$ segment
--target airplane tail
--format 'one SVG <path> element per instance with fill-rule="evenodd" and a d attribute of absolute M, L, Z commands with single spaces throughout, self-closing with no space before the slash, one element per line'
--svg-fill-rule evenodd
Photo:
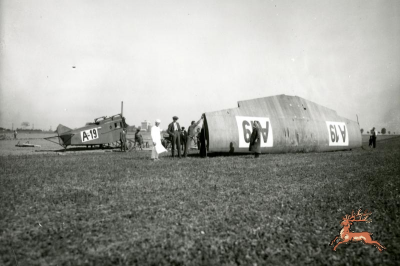
<path fill-rule="evenodd" d="M 63 125 L 59 124 L 56 131 L 59 136 L 63 134 L 64 133 L 71 131 L 72 129 L 69 128 Z"/>

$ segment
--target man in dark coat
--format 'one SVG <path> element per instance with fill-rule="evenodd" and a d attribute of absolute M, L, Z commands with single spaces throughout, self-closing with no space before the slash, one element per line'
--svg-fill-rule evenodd
<path fill-rule="evenodd" d="M 252 133 L 250 137 L 250 142 L 249 151 L 251 151 L 255 153 L 255 158 L 259 158 L 259 156 L 261 152 L 261 136 L 258 121 L 254 121 L 253 125 L 252 123 L 253 129 Z"/>
<path fill-rule="evenodd" d="M 374 126 L 371 131 L 372 140 L 372 144 L 373 148 L 376 148 L 376 137 L 377 139 L 376 134 Z"/>
<path fill-rule="evenodd" d="M 201 129 L 199 128 L 197 128 L 196 138 L 197 140 L 197 145 L 199 152 L 201 147 L 200 137 L 201 137 L 200 133 Z"/>
<path fill-rule="evenodd" d="M 200 138 L 200 157 L 203 158 L 207 157 L 207 154 L 206 139 L 204 126 L 203 124 L 203 128 L 202 126 L 199 136 L 200 136 L 199 140 Z"/>
<path fill-rule="evenodd" d="M 186 132 L 185 127 L 182 127 L 181 130 L 181 136 L 180 134 L 181 141 L 182 151 L 184 152 L 184 156 L 185 156 L 186 148 L 187 134 L 187 130 Z"/>
<path fill-rule="evenodd" d="M 173 122 L 168 125 L 167 133 L 170 135 L 172 144 L 172 150 L 171 148 L 172 153 L 172 157 L 174 157 L 174 155 L 175 147 L 178 151 L 178 157 L 181 158 L 181 150 L 180 137 L 180 133 L 181 129 L 179 123 L 177 122 L 178 118 L 179 117 L 175 116 L 173 118 Z"/>

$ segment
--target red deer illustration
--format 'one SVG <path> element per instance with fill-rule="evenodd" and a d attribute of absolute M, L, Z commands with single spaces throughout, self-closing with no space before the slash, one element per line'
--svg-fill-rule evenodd
<path fill-rule="evenodd" d="M 369 223 L 373 220 L 368 220 L 369 216 L 373 213 L 368 213 L 368 209 L 366 212 L 362 213 L 360 208 L 356 215 L 352 209 L 351 215 L 344 215 L 346 216 L 341 218 L 344 220 L 340 223 L 343 227 L 340 232 L 340 235 L 338 235 L 331 241 L 330 245 L 333 245 L 339 237 L 340 241 L 334 246 L 333 250 L 336 251 L 337 247 L 341 244 L 346 243 L 352 243 L 361 241 L 365 244 L 370 245 L 374 245 L 382 253 L 386 248 L 381 244 L 379 242 L 372 239 L 372 233 L 366 232 L 354 232 L 350 231 L 350 227 L 355 222 L 364 222 Z"/>

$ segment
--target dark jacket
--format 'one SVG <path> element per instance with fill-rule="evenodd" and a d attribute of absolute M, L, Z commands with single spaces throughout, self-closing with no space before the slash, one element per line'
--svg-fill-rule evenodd
<path fill-rule="evenodd" d="M 251 151 L 255 153 L 261 153 L 261 137 L 260 130 L 257 128 L 253 128 L 253 131 L 250 138 L 250 142 L 249 151 Z"/>
<path fill-rule="evenodd" d="M 137 131 L 135 134 L 135 141 L 139 143 L 140 144 L 144 143 L 143 142 L 143 138 L 140 132 L 141 131 Z"/>
<path fill-rule="evenodd" d="M 124 142 L 126 141 L 126 133 L 123 131 L 121 131 L 120 134 L 120 140 Z"/>
<path fill-rule="evenodd" d="M 170 123 L 168 126 L 167 133 L 171 135 L 171 136 L 174 135 L 174 126 L 173 124 L 175 122 Z M 178 122 L 176 122 L 178 131 L 180 132 L 181 130 L 180 126 Z"/>
<path fill-rule="evenodd" d="M 186 130 L 182 130 L 184 131 L 181 131 L 181 141 L 182 139 L 185 143 L 186 142 L 188 137 L 188 132 L 187 134 Z"/>

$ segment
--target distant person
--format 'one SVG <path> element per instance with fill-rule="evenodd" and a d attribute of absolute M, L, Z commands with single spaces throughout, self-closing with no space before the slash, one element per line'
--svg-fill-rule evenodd
<path fill-rule="evenodd" d="M 252 125 L 253 129 L 252 133 L 250 137 L 250 141 L 249 150 L 250 151 L 255 153 L 255 158 L 259 158 L 259 156 L 261 152 L 261 136 L 259 126 L 260 128 L 258 121 L 254 121 L 254 122 Z"/>
<path fill-rule="evenodd" d="M 124 128 L 120 133 L 121 149 L 121 151 L 126 152 L 126 129 Z"/>
<path fill-rule="evenodd" d="M 172 157 L 174 157 L 174 153 L 175 149 L 176 148 L 178 152 L 178 157 L 181 158 L 181 152 L 180 133 L 181 129 L 179 124 L 177 121 L 179 118 L 176 116 L 173 117 L 173 122 L 169 124 L 167 131 L 171 138 L 172 146 L 172 150 L 171 148 L 172 153 Z"/>
<path fill-rule="evenodd" d="M 201 144 L 200 140 L 201 134 L 201 128 L 197 128 L 196 137 L 197 143 L 197 147 L 200 152 Z"/>
<path fill-rule="evenodd" d="M 373 141 L 372 134 L 369 139 L 369 147 L 372 148 L 373 146 Z"/>
<path fill-rule="evenodd" d="M 376 143 L 377 135 L 376 137 L 375 127 L 373 127 L 371 131 L 372 143 L 373 148 L 376 148 Z"/>
<path fill-rule="evenodd" d="M 17 134 L 18 134 L 16 129 L 14 132 L 14 139 L 17 139 Z"/>
<path fill-rule="evenodd" d="M 167 151 L 161 142 L 161 131 L 159 126 L 161 122 L 159 119 L 156 119 L 155 124 L 156 125 L 151 128 L 151 135 L 153 143 L 153 147 L 151 157 L 151 159 L 155 161 L 159 160 L 159 154 Z"/>
<path fill-rule="evenodd" d="M 197 142 L 197 139 L 195 129 L 202 120 L 203 119 L 203 115 L 197 122 L 193 121 L 192 121 L 190 126 L 189 126 L 187 134 L 186 145 L 184 155 L 184 157 L 187 157 L 188 154 L 192 143 L 193 142 L 196 140 Z"/>
<path fill-rule="evenodd" d="M 136 147 L 141 148 L 139 149 L 143 150 L 142 146 L 143 144 L 143 138 L 141 132 L 141 127 L 139 127 L 136 129 L 135 138 Z"/>
<path fill-rule="evenodd" d="M 200 157 L 203 158 L 207 157 L 206 139 L 205 135 L 205 131 L 204 124 L 200 131 L 199 137 L 200 143 Z"/>
<path fill-rule="evenodd" d="M 180 136 L 181 140 L 181 144 L 182 150 L 184 153 L 185 155 L 186 148 L 187 134 L 187 130 L 186 132 L 185 127 L 182 127 L 181 130 Z"/>

